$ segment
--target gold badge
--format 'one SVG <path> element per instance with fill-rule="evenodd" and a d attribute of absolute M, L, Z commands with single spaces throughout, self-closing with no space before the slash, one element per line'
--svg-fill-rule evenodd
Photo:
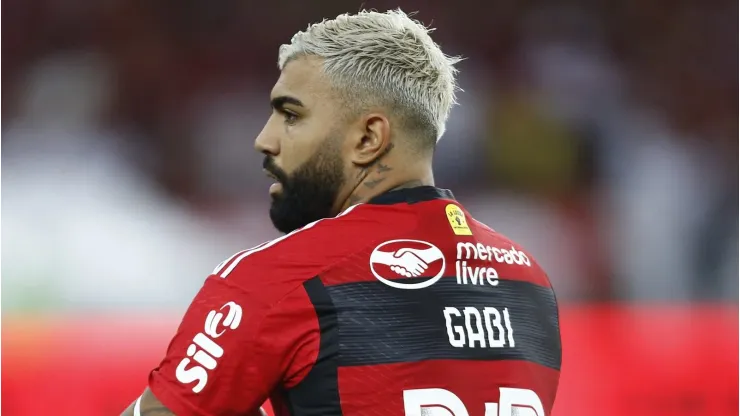
<path fill-rule="evenodd" d="M 466 218 L 461 208 L 454 204 L 448 204 L 445 209 L 448 221 L 453 231 L 456 235 L 464 235 L 468 236 L 473 235 L 467 223 Z"/>

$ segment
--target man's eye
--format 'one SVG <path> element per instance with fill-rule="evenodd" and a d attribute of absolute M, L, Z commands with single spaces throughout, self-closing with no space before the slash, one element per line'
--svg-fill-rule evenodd
<path fill-rule="evenodd" d="M 285 123 L 291 125 L 296 123 L 298 119 L 297 115 L 293 113 L 285 111 L 283 114 L 285 121 Z"/>

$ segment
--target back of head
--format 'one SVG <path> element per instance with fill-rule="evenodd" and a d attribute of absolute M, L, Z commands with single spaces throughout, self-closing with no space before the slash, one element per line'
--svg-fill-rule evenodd
<path fill-rule="evenodd" d="M 392 189 L 433 184 L 432 153 L 443 132 L 457 91 L 455 65 L 460 59 L 445 55 L 429 35 L 430 30 L 401 11 L 384 12 L 364 11 L 315 24 L 293 36 L 290 44 L 281 46 L 278 64 L 281 74 L 271 93 L 272 114 L 255 142 L 255 148 L 266 156 L 263 167 L 277 181 L 270 189 L 271 200 L 270 217 L 278 230 L 289 232 L 318 219 L 334 216 L 348 207 Z"/>
<path fill-rule="evenodd" d="M 402 129 L 411 136 L 418 137 L 425 148 L 432 148 L 445 132 L 445 125 L 452 106 L 456 103 L 455 93 L 457 89 L 455 65 L 461 58 L 446 56 L 428 34 L 432 31 L 400 10 L 384 12 L 362 11 L 355 15 L 343 14 L 334 19 L 310 25 L 305 31 L 294 34 L 291 43 L 280 47 L 278 66 L 282 70 L 289 61 L 300 56 L 314 56 L 322 58 L 325 74 L 338 94 L 346 102 L 348 111 L 361 111 L 368 108 L 381 107 L 391 111 Z"/>

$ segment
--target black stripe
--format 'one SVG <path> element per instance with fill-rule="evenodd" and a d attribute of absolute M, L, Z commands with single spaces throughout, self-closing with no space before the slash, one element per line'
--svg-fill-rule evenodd
<path fill-rule="evenodd" d="M 338 386 L 338 362 L 339 344 L 338 323 L 336 310 L 326 288 L 318 277 L 305 281 L 304 286 L 317 315 L 320 329 L 320 344 L 318 356 L 314 365 L 308 374 L 298 385 L 286 392 L 287 402 L 293 416 L 309 416 L 316 415 L 337 416 L 342 415 Z"/>
<path fill-rule="evenodd" d="M 336 309 L 340 333 L 340 366 L 350 366 L 414 362 L 433 359 L 489 360 L 525 360 L 559 370 L 561 363 L 561 348 L 557 308 L 553 291 L 549 288 L 521 281 L 500 280 L 498 286 L 458 284 L 455 277 L 445 277 L 430 287 L 416 290 L 393 289 L 379 281 L 351 283 L 327 287 Z M 504 308 L 508 309 L 516 347 L 483 347 L 479 345 L 456 347 L 450 344 L 444 312 L 445 307 L 453 307 L 462 312 L 466 306 L 481 310 L 486 307 L 492 307 L 503 313 Z M 463 317 L 453 319 L 453 324 L 466 325 Z M 410 284 L 415 279 L 406 279 Z"/>
<path fill-rule="evenodd" d="M 417 186 L 419 187 L 404 188 L 387 192 L 379 195 L 368 201 L 368 204 L 379 205 L 388 205 L 404 203 L 411 204 L 428 201 L 442 199 L 455 200 L 454 196 L 451 191 L 430 186 Z"/>

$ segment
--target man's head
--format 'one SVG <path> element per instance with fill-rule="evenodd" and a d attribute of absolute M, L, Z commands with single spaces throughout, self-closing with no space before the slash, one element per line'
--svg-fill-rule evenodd
<path fill-rule="evenodd" d="M 454 65 L 460 60 L 445 55 L 429 36 L 429 30 L 399 10 L 385 13 L 361 12 L 355 15 L 344 15 L 309 26 L 307 30 L 294 35 L 290 44 L 280 47 L 278 65 L 282 73 L 271 93 L 272 114 L 256 141 L 255 147 L 266 155 L 264 168 L 279 181 L 269 190 L 273 200 L 269 216 L 280 231 L 289 232 L 316 220 L 336 215 L 343 207 L 410 180 L 418 179 L 430 168 L 434 147 L 444 132 L 446 120 L 455 101 L 456 83 Z M 385 164 L 383 177 L 370 178 L 370 167 L 381 166 L 381 158 Z M 402 162 L 390 167 L 384 162 L 393 159 Z M 359 192 L 361 183 L 366 192 Z"/>

